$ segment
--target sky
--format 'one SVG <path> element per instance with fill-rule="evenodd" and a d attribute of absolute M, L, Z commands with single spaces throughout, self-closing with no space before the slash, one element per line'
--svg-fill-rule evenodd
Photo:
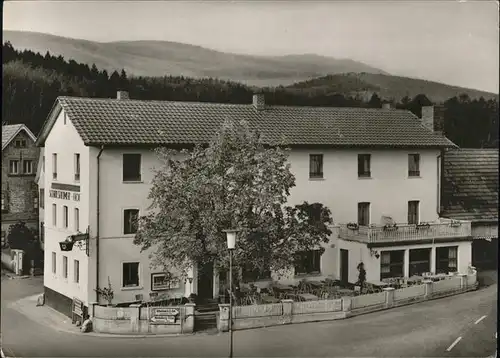
<path fill-rule="evenodd" d="M 3 29 L 8 30 L 34 31 L 69 37 L 105 42 L 124 40 L 165 40 L 197 45 L 221 51 L 256 55 L 313 54 L 357 60 L 394 74 L 425 79 L 499 93 L 499 13 L 498 2 L 489 0 L 457 1 L 448 0 L 394 1 L 210 1 L 52 1 L 33 1 L 6 1 L 3 5 Z"/>

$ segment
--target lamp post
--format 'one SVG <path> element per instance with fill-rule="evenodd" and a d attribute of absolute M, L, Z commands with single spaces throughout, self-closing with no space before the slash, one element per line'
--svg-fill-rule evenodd
<path fill-rule="evenodd" d="M 233 341 L 232 320 L 232 309 L 233 301 L 232 303 L 233 293 L 232 286 L 233 286 L 232 263 L 232 255 L 235 248 L 236 242 L 236 235 L 239 230 L 235 229 L 223 230 L 226 234 L 227 241 L 227 245 L 229 252 L 229 305 L 230 303 L 229 312 L 229 323 L 230 343 L 230 347 L 229 358 L 233 358 Z"/>

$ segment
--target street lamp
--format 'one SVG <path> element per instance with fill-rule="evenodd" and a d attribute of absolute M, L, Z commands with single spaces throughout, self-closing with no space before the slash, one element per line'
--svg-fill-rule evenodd
<path fill-rule="evenodd" d="M 233 301 L 232 303 L 233 294 L 232 285 L 233 287 L 232 262 L 232 258 L 233 250 L 235 249 L 237 232 L 240 230 L 234 229 L 223 230 L 226 234 L 227 241 L 227 245 L 229 252 L 229 305 L 230 303 L 229 312 L 229 323 L 230 343 L 230 347 L 229 358 L 233 358 L 233 341 L 232 320 L 232 309 Z"/>

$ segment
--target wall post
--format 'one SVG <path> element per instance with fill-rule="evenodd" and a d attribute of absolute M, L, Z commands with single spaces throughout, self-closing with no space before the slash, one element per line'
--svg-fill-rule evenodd
<path fill-rule="evenodd" d="M 352 299 L 349 297 L 343 297 L 341 298 L 342 302 L 342 311 L 345 312 L 350 312 L 352 309 Z"/>
<path fill-rule="evenodd" d="M 293 310 L 293 302 L 295 302 L 291 299 L 283 299 L 285 300 L 281 300 L 283 311 L 282 309 L 283 315 L 283 324 L 287 324 L 292 322 Z"/>
<path fill-rule="evenodd" d="M 89 302 L 89 311 L 88 313 L 91 318 L 95 317 L 95 307 L 99 304 L 96 302 Z"/>
<path fill-rule="evenodd" d="M 184 317 L 184 322 L 180 322 L 183 326 L 183 332 L 181 333 L 190 333 L 194 332 L 195 316 L 195 306 L 197 306 L 193 303 L 188 303 L 184 305 L 185 314 Z"/>
<path fill-rule="evenodd" d="M 230 305 L 228 304 L 219 304 L 219 311 L 218 328 L 219 332 L 227 332 L 229 329 L 229 313 Z"/>
<path fill-rule="evenodd" d="M 423 282 L 425 285 L 425 291 L 424 298 L 426 299 L 430 299 L 433 293 L 433 281 L 431 280 L 424 280 Z"/>
<path fill-rule="evenodd" d="M 128 307 L 130 307 L 130 320 L 131 332 L 139 332 L 140 330 L 140 310 L 141 304 L 132 304 Z"/>
<path fill-rule="evenodd" d="M 389 287 L 387 288 L 383 288 L 383 290 L 385 291 L 385 295 L 386 303 L 385 301 L 386 308 L 388 308 L 392 307 L 394 303 L 394 298 L 395 290 L 393 287 Z"/>
<path fill-rule="evenodd" d="M 467 286 L 468 281 L 467 278 L 467 274 L 459 274 L 460 278 L 460 289 L 464 291 L 466 291 L 468 287 Z"/>

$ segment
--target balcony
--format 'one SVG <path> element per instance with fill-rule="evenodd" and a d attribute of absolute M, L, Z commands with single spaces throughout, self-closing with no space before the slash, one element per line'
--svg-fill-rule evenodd
<path fill-rule="evenodd" d="M 339 226 L 339 237 L 342 239 L 361 242 L 369 244 L 393 243 L 408 243 L 414 241 L 416 242 L 424 240 L 434 240 L 438 243 L 440 239 L 466 238 L 471 236 L 471 221 L 460 221 L 441 218 L 436 222 L 424 223 L 417 225 L 404 224 L 388 225 L 371 225 L 370 227 L 362 226 L 357 227 L 350 224 Z"/>

